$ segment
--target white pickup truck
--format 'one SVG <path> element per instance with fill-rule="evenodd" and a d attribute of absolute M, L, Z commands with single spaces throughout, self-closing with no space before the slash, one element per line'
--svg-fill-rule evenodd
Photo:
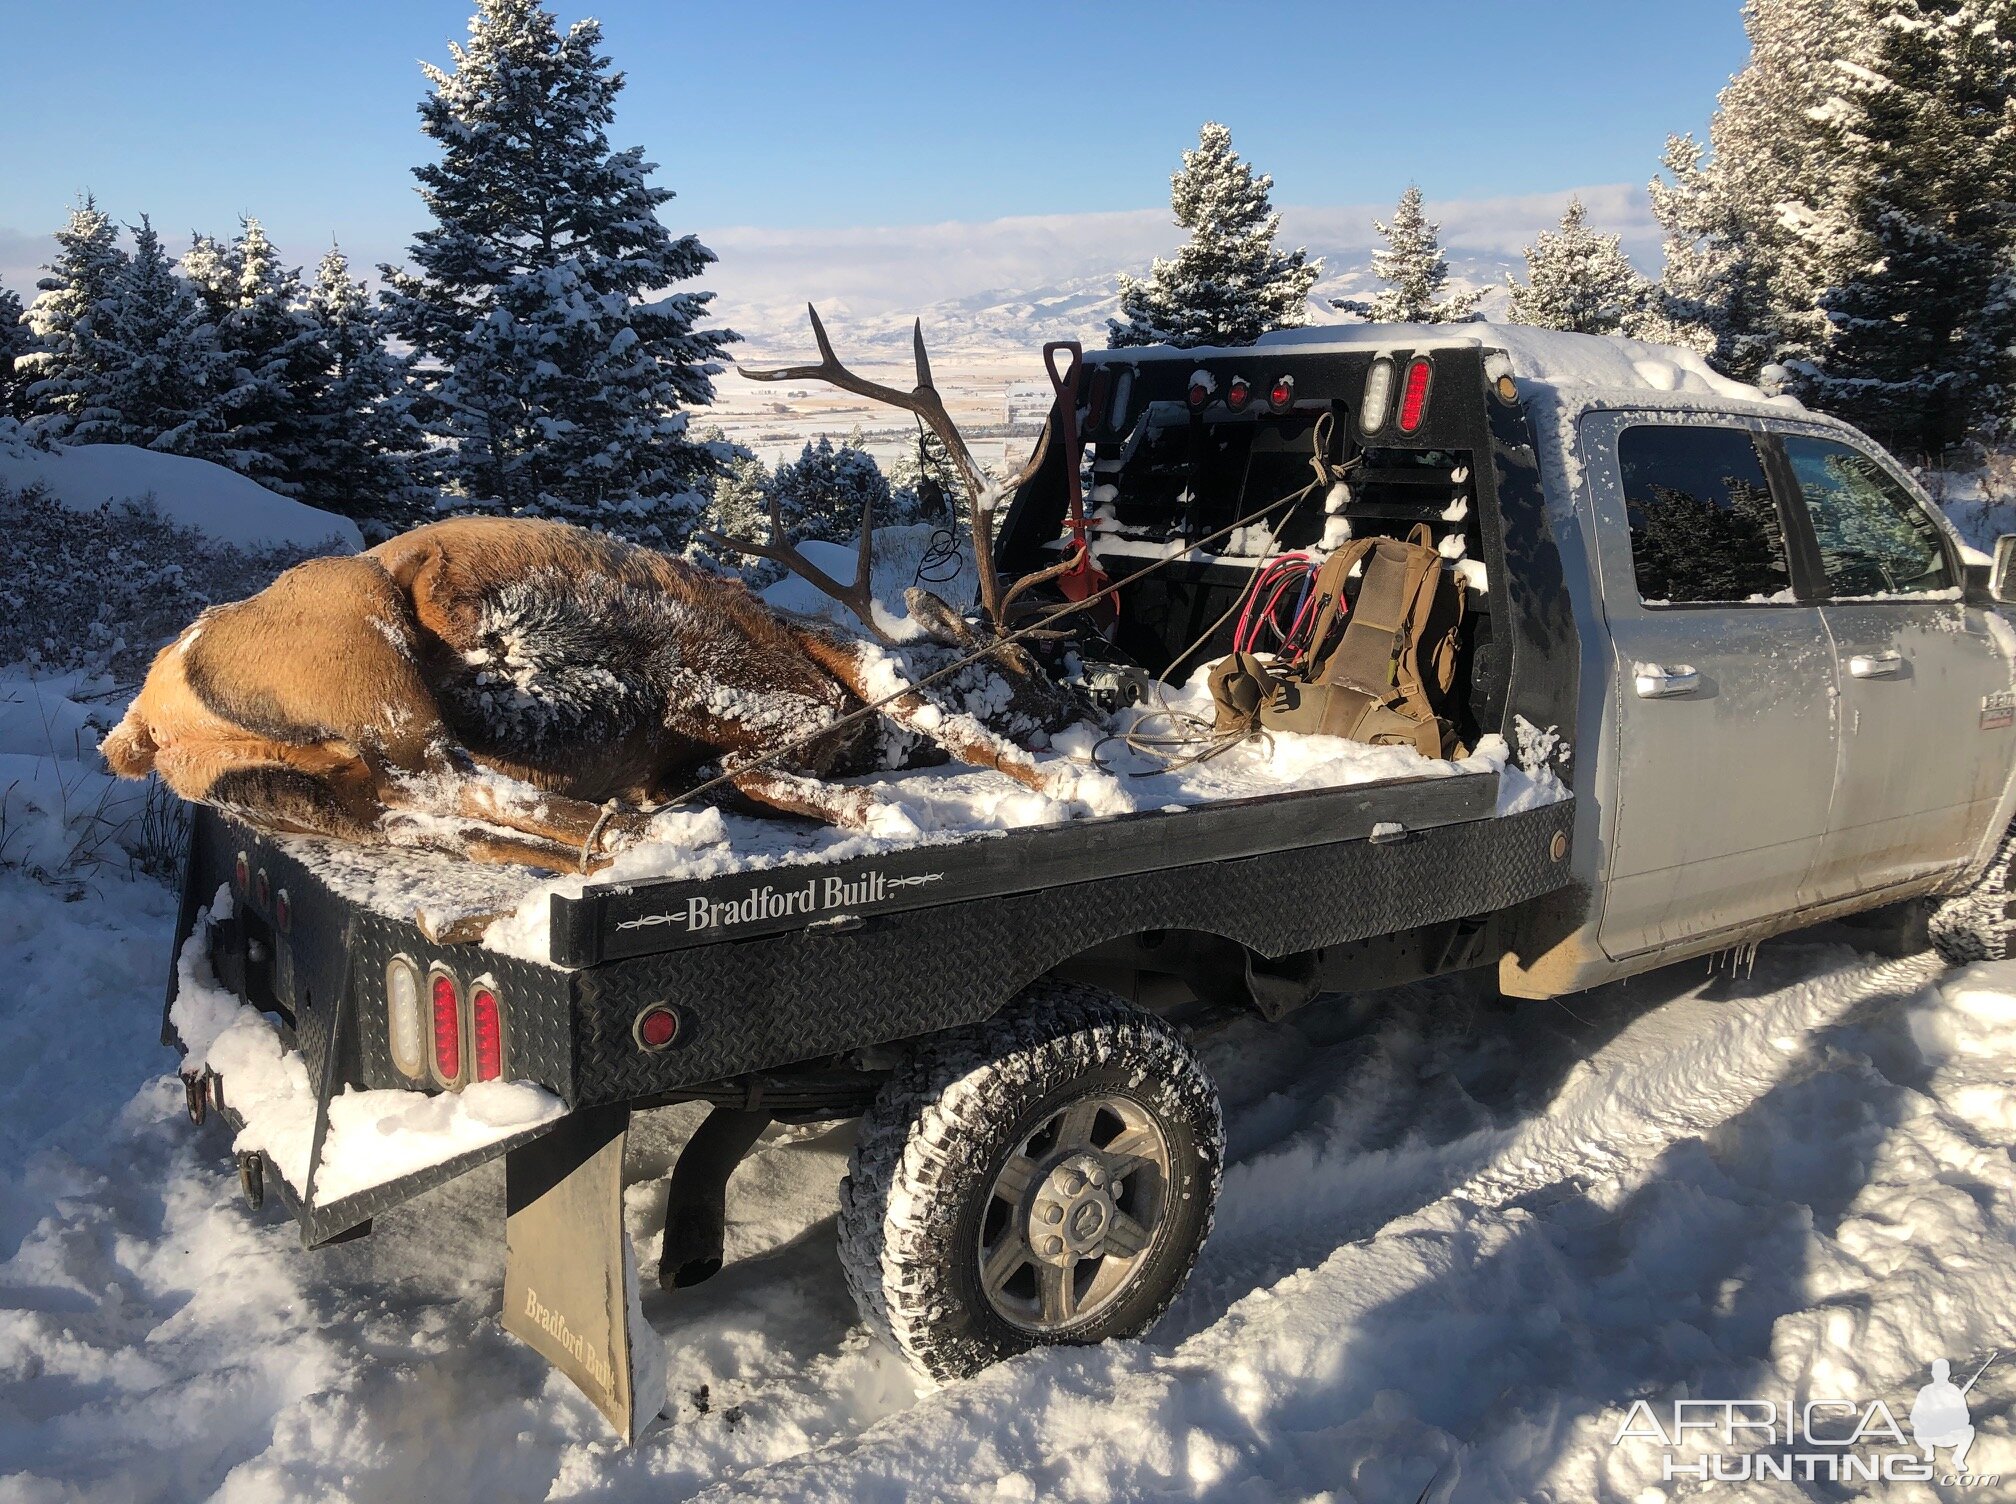
<path fill-rule="evenodd" d="M 1450 718 L 1462 744 L 1508 749 L 1498 763 L 1418 761 L 1383 781 L 1156 808 L 885 850 L 573 887 L 537 898 L 538 946 L 416 923 L 410 899 L 424 874 L 367 870 L 414 856 L 329 853 L 198 811 L 179 943 L 186 990 L 270 1021 L 308 1090 L 281 1094 L 308 1118 L 263 1127 L 171 997 L 168 1034 L 190 1048 L 190 1110 L 232 1122 L 248 1189 L 276 1186 L 315 1244 L 368 1231 L 371 1216 L 492 1156 L 506 1155 L 510 1209 L 506 1323 L 567 1370 L 631 1434 L 656 1413 L 632 1343 L 637 1275 L 620 1216 L 621 1142 L 631 1111 L 686 1099 L 715 1104 L 673 1175 L 661 1283 L 687 1285 L 718 1269 L 727 1175 L 766 1123 L 863 1116 L 839 1229 L 863 1317 L 924 1370 L 949 1378 L 1035 1345 L 1140 1332 L 1174 1298 L 1208 1230 L 1222 1156 L 1216 1095 L 1185 1036 L 1244 1011 L 1275 1019 L 1321 995 L 1493 964 L 1506 993 L 1545 997 L 1854 912 L 1916 902 L 1949 955 L 2002 956 L 2011 947 L 2009 828 L 2016 811 L 2016 632 L 2005 621 L 2016 539 L 1973 557 L 1903 468 L 1852 428 L 1715 377 L 1694 357 L 1660 347 L 1480 324 L 1296 330 L 1238 350 L 1125 349 L 1088 355 L 1072 413 L 1092 471 L 1101 563 L 1123 585 L 1114 629 L 1079 640 L 1088 680 L 1120 687 L 1226 650 L 1232 613 L 1270 553 L 1425 527 L 1468 588 Z M 529 1126 L 383 1180 L 331 1168 L 331 1103 L 353 1117 L 373 1094 L 452 1093 L 494 1081 L 529 1083 L 551 1108 Z M 1074 456 L 1060 443 L 1003 516 L 997 554 L 1006 573 L 1056 559 Z M 1254 544 L 1227 526 L 1301 486 L 1309 495 Z"/>

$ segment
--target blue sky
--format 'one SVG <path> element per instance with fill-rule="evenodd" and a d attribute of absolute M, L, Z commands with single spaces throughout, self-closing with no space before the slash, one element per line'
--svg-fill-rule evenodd
<path fill-rule="evenodd" d="M 1717 88 L 1745 57 L 1737 0 L 1340 3 L 1143 4 L 671 3 L 561 4 L 561 20 L 597 14 L 613 59 L 628 75 L 615 144 L 643 144 L 677 194 L 667 222 L 734 244 L 737 227 L 798 233 L 802 245 L 826 244 L 819 231 L 1036 216 L 1069 239 L 1069 217 L 1166 207 L 1167 175 L 1205 117 L 1226 121 L 1242 154 L 1275 176 L 1277 204 L 1377 206 L 1418 180 L 1432 203 L 1557 195 L 1576 186 L 1643 184 L 1668 131 L 1703 128 Z M 18 284 L 75 192 L 89 188 L 121 219 L 147 211 L 173 242 L 192 228 L 228 233 L 240 212 L 259 215 L 291 258 L 309 262 L 332 234 L 368 260 L 397 255 L 421 220 L 409 170 L 425 151 L 413 109 L 424 88 L 418 61 L 448 62 L 447 41 L 464 33 L 469 0 L 348 0 L 338 7 L 287 0 L 4 0 L 0 30 L 24 65 L 10 69 L 0 190 L 0 275 Z"/>

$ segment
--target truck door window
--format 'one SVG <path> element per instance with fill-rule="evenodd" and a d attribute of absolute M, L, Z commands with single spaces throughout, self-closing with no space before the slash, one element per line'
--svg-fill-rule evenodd
<path fill-rule="evenodd" d="M 1918 593 L 1948 589 L 1954 585 L 1937 526 L 1915 499 L 1869 456 L 1839 442 L 1791 434 L 1782 436 L 1786 454 L 1810 518 L 1830 595 L 1835 598 Z"/>
<path fill-rule="evenodd" d="M 1790 601 L 1793 597 L 1783 529 L 1758 450 L 1748 430 L 1702 426 L 1646 424 L 1624 428 L 1617 441 L 1637 587 L 1646 604 Z"/>

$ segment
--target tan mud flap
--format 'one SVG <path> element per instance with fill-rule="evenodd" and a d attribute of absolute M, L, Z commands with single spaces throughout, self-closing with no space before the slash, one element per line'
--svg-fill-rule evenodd
<path fill-rule="evenodd" d="M 608 1419 L 626 1444 L 634 1443 L 659 1415 L 665 1400 L 665 1366 L 657 1338 L 642 1318 L 637 1264 L 623 1223 L 621 1175 L 629 1109 L 619 1106 L 577 1112 L 543 1137 L 510 1152 L 506 1158 L 507 1214 L 503 1325 L 565 1373 Z"/>

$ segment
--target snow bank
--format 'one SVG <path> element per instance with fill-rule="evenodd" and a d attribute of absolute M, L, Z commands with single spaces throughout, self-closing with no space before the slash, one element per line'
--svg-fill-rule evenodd
<path fill-rule="evenodd" d="M 181 826 L 171 798 L 153 785 L 113 778 L 97 755 L 99 736 L 117 718 L 115 710 L 70 699 L 82 691 L 77 675 L 42 681 L 0 677 L 0 863 L 55 878 L 72 880 L 109 862 L 123 868 L 138 864 L 154 871 L 166 870 L 180 853 L 173 851 Z"/>
<path fill-rule="evenodd" d="M 1636 1404 L 1707 1398 L 1882 1400 L 1902 1420 L 1935 1357 L 1965 1376 L 2016 1338 L 2016 964 L 1943 971 L 1929 958 L 1876 962 L 1823 933 L 1767 943 L 1749 982 L 1677 968 L 1554 1003 L 1486 1002 L 1452 980 L 1317 1004 L 1275 1027 L 1243 1022 L 1201 1046 L 1227 1102 L 1228 1166 L 1217 1226 L 1190 1287 L 1145 1340 L 1037 1353 L 931 1391 L 858 1327 L 833 1248 L 832 1218 L 850 1130 L 772 1129 L 732 1182 L 725 1272 L 703 1288 L 644 1299 L 671 1373 L 668 1421 L 630 1452 L 616 1450 L 591 1406 L 495 1324 L 504 1200 L 496 1166 L 381 1218 L 371 1242 L 304 1253 L 284 1216 L 243 1210 L 220 1132 L 190 1130 L 152 1031 L 172 903 L 158 887 L 124 884 L 71 904 L 0 873 L 0 968 L 22 980 L 0 1013 L 0 1045 L 47 1060 L 1 1094 L 0 1205 L 0 1491 L 27 1498 L 297 1502 L 352 1498 L 1135 1500 L 1143 1498 L 1671 1504 L 1702 1489 L 1662 1476 L 1702 1452 L 1619 1435 Z M 2006 1500 L 2016 1470 L 2016 1362 L 2002 1356 L 1970 1392 L 1980 1484 L 1721 1485 L 1729 1499 Z M 672 1157 L 701 1114 L 687 1105 L 637 1119 L 625 1216 L 649 1282 Z M 85 1068 L 74 1039 L 105 1040 Z"/>
<path fill-rule="evenodd" d="M 355 552 L 364 544 L 354 522 L 276 494 L 238 473 L 206 461 L 117 444 L 60 447 L 47 453 L 19 441 L 0 444 L 0 487 L 20 489 L 38 485 L 74 510 L 92 510 L 106 503 L 149 499 L 161 517 L 239 548 L 256 549 L 288 546 L 327 552 Z"/>

